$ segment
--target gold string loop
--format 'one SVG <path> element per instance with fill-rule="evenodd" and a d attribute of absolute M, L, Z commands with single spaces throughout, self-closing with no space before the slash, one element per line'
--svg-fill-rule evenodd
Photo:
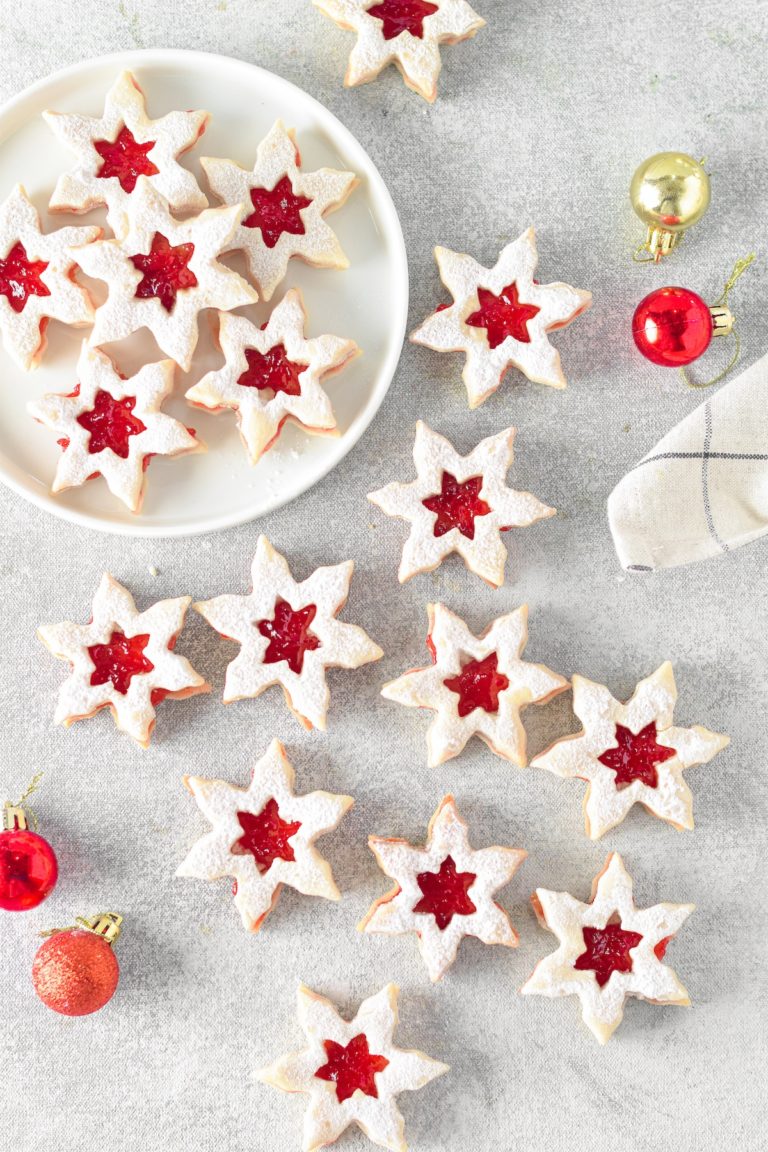
<path fill-rule="evenodd" d="M 734 344 L 733 355 L 724 369 L 710 380 L 703 382 L 693 381 L 689 376 L 685 367 L 681 366 L 679 370 L 687 386 L 691 388 L 702 389 L 709 388 L 722 381 L 732 370 L 739 361 L 741 352 L 741 343 L 739 333 L 735 326 L 735 318 L 729 316 L 731 327 L 727 334 L 733 338 Z M 757 254 L 753 252 L 744 257 L 737 260 L 718 300 L 711 306 L 711 310 L 725 309 L 727 314 L 729 294 L 739 279 L 755 260 Z"/>

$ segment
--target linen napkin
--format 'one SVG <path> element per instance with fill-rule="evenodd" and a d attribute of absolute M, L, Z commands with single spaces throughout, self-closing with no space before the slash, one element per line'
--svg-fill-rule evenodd
<path fill-rule="evenodd" d="M 706 401 L 675 427 L 620 481 L 608 499 L 608 520 L 621 565 L 627 570 L 646 571 L 694 562 L 744 545 L 768 532 L 768 353 Z"/>

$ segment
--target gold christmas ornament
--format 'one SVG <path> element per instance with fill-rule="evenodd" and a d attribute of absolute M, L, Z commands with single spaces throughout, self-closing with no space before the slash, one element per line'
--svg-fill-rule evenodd
<path fill-rule="evenodd" d="M 662 152 L 651 157 L 642 163 L 635 172 L 630 187 L 630 198 L 634 211 L 647 227 L 646 239 L 633 254 L 636 262 L 659 262 L 678 242 L 685 230 L 697 222 L 707 210 L 710 200 L 710 181 L 701 161 L 681 152 Z"/>

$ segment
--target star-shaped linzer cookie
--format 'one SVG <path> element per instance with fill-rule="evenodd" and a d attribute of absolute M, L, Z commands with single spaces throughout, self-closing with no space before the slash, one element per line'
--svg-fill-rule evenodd
<path fill-rule="evenodd" d="M 441 352 L 464 352 L 466 359 L 463 375 L 470 408 L 476 408 L 497 390 L 507 369 L 514 366 L 531 381 L 561 389 L 566 386 L 559 353 L 549 340 L 549 333 L 566 326 L 590 306 L 592 294 L 563 283 L 539 284 L 534 278 L 538 260 L 534 229 L 530 228 L 502 250 L 495 266 L 488 270 L 471 257 L 440 247 L 434 249 L 441 279 L 454 301 L 437 309 L 411 336 L 412 341 Z"/>
<path fill-rule="evenodd" d="M 242 277 L 219 262 L 218 257 L 226 249 L 236 226 L 238 208 L 209 209 L 182 222 L 171 217 L 167 203 L 143 175 L 139 177 L 128 206 L 129 227 L 122 240 L 105 240 L 89 245 L 81 266 L 87 274 L 108 283 L 108 300 L 97 309 L 90 344 L 98 345 L 123 339 L 142 328 L 148 328 L 163 352 L 174 359 L 184 372 L 190 369 L 198 338 L 198 313 L 209 308 L 228 311 L 257 301 L 257 293 Z"/>
<path fill-rule="evenodd" d="M 393 483 L 369 495 L 369 499 L 387 514 L 407 520 L 411 526 L 410 535 L 404 546 L 399 572 L 400 583 L 419 573 L 433 571 L 450 553 L 457 552 L 470 570 L 495 588 L 503 583 L 507 552 L 499 534 L 512 528 L 526 526 L 556 514 L 555 510 L 543 504 L 533 495 L 508 488 L 504 480 L 513 460 L 513 445 L 516 431 L 513 427 L 483 440 L 466 456 L 460 456 L 447 440 L 419 420 L 417 424 L 413 456 L 418 478 L 411 483 Z"/>
<path fill-rule="evenodd" d="M 576 994 L 581 1002 L 583 1020 L 600 1043 L 605 1045 L 622 1020 L 626 997 L 635 997 L 657 1004 L 689 1005 L 688 993 L 673 970 L 663 962 L 667 947 L 694 908 L 691 904 L 662 903 L 646 909 L 636 909 L 633 896 L 633 883 L 618 853 L 610 854 L 600 875 L 594 880 L 591 903 L 582 903 L 566 892 L 537 889 L 531 901 L 541 925 L 555 934 L 559 942 L 558 950 L 541 960 L 520 992 L 525 995 L 537 994 L 553 998 Z"/>
<path fill-rule="evenodd" d="M 277 901 L 283 883 L 305 895 L 337 900 L 341 899 L 329 865 L 314 846 L 317 837 L 334 829 L 353 802 L 352 797 L 319 791 L 303 795 L 295 795 L 295 773 L 279 740 L 274 740 L 254 768 L 250 786 L 242 789 L 221 780 L 185 776 L 184 780 L 213 829 L 194 845 L 176 875 L 212 881 L 225 876 L 234 877 L 234 901 L 247 931 L 257 932 Z"/>
<path fill-rule="evenodd" d="M 354 173 L 326 168 L 304 173 L 294 133 L 278 120 L 258 146 L 256 162 L 251 172 L 227 159 L 201 158 L 213 194 L 224 204 L 238 207 L 238 225 L 228 247 L 244 252 L 250 273 L 263 299 L 268 301 L 286 274 L 290 260 L 295 256 L 318 268 L 345 269 L 348 261 L 335 234 L 323 217 L 341 206 L 359 182 Z"/>
<path fill-rule="evenodd" d="M 84 327 L 94 322 L 94 309 L 88 292 L 74 280 L 74 274 L 82 252 L 103 234 L 99 227 L 67 227 L 45 235 L 41 230 L 40 217 L 22 185 L 17 185 L 0 207 L 0 332 L 5 350 L 24 371 L 36 368 L 45 353 L 47 325 L 51 319 L 73 327 Z"/>
<path fill-rule="evenodd" d="M 59 459 L 52 487 L 54 493 L 82 485 L 99 475 L 103 476 L 111 492 L 134 512 L 140 512 L 144 493 L 147 466 L 151 457 L 182 455 L 206 450 L 204 445 L 179 421 L 161 411 L 162 404 L 173 390 L 175 363 L 171 360 L 146 365 L 134 376 L 127 379 L 120 374 L 108 356 L 84 343 L 77 368 L 77 387 L 68 394 L 48 394 L 26 406 L 31 416 L 56 433 L 63 452 Z"/>
<path fill-rule="evenodd" d="M 375 902 L 359 927 L 361 931 L 397 935 L 413 931 L 417 934 L 420 953 L 432 980 L 439 981 L 454 961 L 461 941 L 465 936 L 475 936 L 486 944 L 499 944 L 515 947 L 519 940 L 507 914 L 493 899 L 495 892 L 509 882 L 527 854 L 524 850 L 500 847 L 473 850 L 469 843 L 467 826 L 458 813 L 453 796 L 448 795 L 442 800 L 430 822 L 426 847 L 415 847 L 404 840 L 370 836 L 369 845 L 383 871 L 395 881 L 396 887 Z"/>
<path fill-rule="evenodd" d="M 228 666 L 224 694 L 224 703 L 256 697 L 273 685 L 281 685 L 289 708 L 304 727 L 324 730 L 330 697 L 325 669 L 337 667 L 353 669 L 382 657 L 383 652 L 361 628 L 335 619 L 347 598 L 354 565 L 352 561 L 317 569 L 303 582 L 294 581 L 285 558 L 275 550 L 265 536 L 259 537 L 252 567 L 252 591 L 246 595 L 223 595 L 193 606 L 221 635 L 242 645 L 239 654 Z"/>
<path fill-rule="evenodd" d="M 729 743 L 729 738 L 698 726 L 680 729 L 672 724 L 677 692 L 672 665 L 666 661 L 654 674 L 639 682 L 631 699 L 625 704 L 615 700 L 608 688 L 577 675 L 573 677 L 573 709 L 584 727 L 581 733 L 556 742 L 532 762 L 532 766 L 543 768 L 562 778 L 585 780 L 588 785 L 584 805 L 587 835 L 596 840 L 623 821 L 634 804 L 641 803 L 649 812 L 679 829 L 693 829 L 692 795 L 682 775 L 685 769 L 708 762 Z"/>
<path fill-rule="evenodd" d="M 390 984 L 363 1002 L 353 1020 L 345 1021 L 332 1002 L 301 984 L 298 990 L 298 1019 L 307 1044 L 300 1052 L 288 1054 L 256 1073 L 256 1079 L 286 1091 L 306 1093 L 310 1097 L 304 1120 L 303 1152 L 312 1152 L 334 1142 L 350 1125 L 358 1125 L 372 1142 L 393 1152 L 407 1152 L 403 1118 L 395 1101 L 401 1092 L 418 1090 L 450 1069 L 416 1050 L 404 1050 L 394 1046 L 394 1032 L 398 1022 L 397 985 Z"/>
<path fill-rule="evenodd" d="M 255 464 L 276 441 L 285 422 L 291 420 L 310 433 L 334 434 L 336 421 L 330 399 L 322 385 L 323 380 L 343 369 L 359 352 L 355 342 L 328 334 L 306 340 L 304 332 L 306 316 L 300 291 L 292 288 L 274 310 L 265 326 L 261 329 L 242 316 L 220 315 L 219 341 L 225 358 L 224 366 L 207 374 L 185 394 L 192 405 L 215 412 L 233 410 L 236 414 L 241 437 L 251 463 Z"/>
<path fill-rule="evenodd" d="M 54 721 L 67 727 L 79 720 L 90 718 L 103 708 L 110 708 L 116 724 L 142 746 L 148 747 L 154 726 L 156 705 L 166 698 L 182 698 L 211 690 L 210 686 L 195 671 L 187 659 L 173 652 L 191 597 L 162 600 L 143 612 L 138 612 L 130 592 L 105 572 L 93 601 L 91 621 L 83 625 L 67 622 L 39 627 L 38 636 L 55 657 L 70 662 L 71 672 L 59 691 Z"/>
<path fill-rule="evenodd" d="M 471 737 L 478 736 L 498 755 L 523 768 L 527 764 L 526 737 L 520 714 L 528 704 L 546 702 L 568 688 L 568 681 L 544 666 L 524 662 L 521 657 L 527 641 L 527 605 L 495 619 L 481 636 L 474 636 L 463 621 L 441 604 L 428 605 L 429 626 L 427 644 L 434 658 L 432 666 L 412 670 L 383 687 L 382 696 L 406 706 L 430 709 L 437 713 L 427 733 L 428 765 L 433 768 L 460 754 Z"/>
<path fill-rule="evenodd" d="M 76 157 L 76 167 L 60 176 L 49 204 L 50 212 L 83 213 L 105 203 L 107 207 L 107 221 L 117 237 L 123 236 L 130 226 L 129 206 L 140 175 L 146 177 L 156 191 L 168 201 L 172 211 L 193 212 L 206 208 L 208 202 L 191 173 L 176 162 L 179 156 L 194 146 L 204 131 L 210 118 L 205 111 L 174 111 L 157 120 L 151 120 L 147 115 L 144 95 L 132 73 L 122 72 L 106 96 L 103 115 L 99 118 L 49 111 L 42 115 L 56 136 Z"/>
<path fill-rule="evenodd" d="M 341 27 L 357 33 L 357 41 L 350 55 L 345 84 L 350 87 L 373 81 L 384 68 L 393 63 L 397 66 L 407 86 L 431 103 L 436 99 L 438 78 L 441 70 L 440 45 L 453 44 L 472 37 L 485 25 L 485 21 L 463 0 L 336 0 L 313 0 L 316 7 Z"/>

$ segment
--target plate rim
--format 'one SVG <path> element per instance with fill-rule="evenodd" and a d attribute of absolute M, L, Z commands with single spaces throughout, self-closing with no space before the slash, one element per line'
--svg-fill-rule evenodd
<path fill-rule="evenodd" d="M 400 280 L 399 307 L 396 331 L 377 374 L 380 382 L 372 394 L 372 400 L 353 439 L 328 441 L 335 448 L 313 476 L 290 496 L 275 498 L 266 510 L 250 513 L 246 510 L 209 517 L 197 524 L 161 527 L 137 522 L 106 522 L 103 517 L 59 504 L 50 491 L 37 492 L 17 474 L 27 475 L 4 451 L 0 451 L 0 481 L 20 497 L 59 519 L 91 530 L 113 536 L 152 539 L 190 538 L 245 525 L 270 514 L 298 499 L 326 477 L 362 439 L 387 396 L 399 364 L 406 335 L 409 305 L 409 274 L 406 245 L 398 214 L 387 185 L 364 145 L 338 117 L 315 97 L 293 82 L 258 64 L 222 53 L 180 48 L 149 48 L 118 51 L 76 62 L 38 79 L 0 105 L 0 124 L 20 106 L 53 84 L 64 82 L 88 69 L 112 65 L 129 70 L 149 64 L 226 62 L 242 70 L 269 78 L 295 93 L 315 112 L 320 122 L 330 124 L 343 145 L 350 145 L 362 153 L 377 184 L 377 190 L 386 218 L 388 241 L 395 253 L 394 277 Z"/>

